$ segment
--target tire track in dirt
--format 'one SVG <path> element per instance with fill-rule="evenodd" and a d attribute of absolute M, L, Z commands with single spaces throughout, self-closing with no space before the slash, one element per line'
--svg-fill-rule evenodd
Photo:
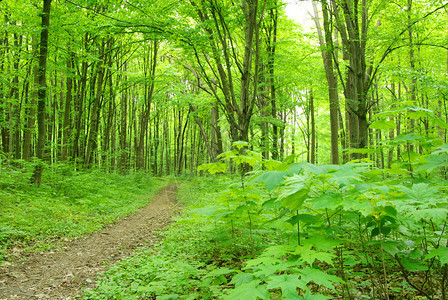
<path fill-rule="evenodd" d="M 103 230 L 68 244 L 63 251 L 43 253 L 33 255 L 24 262 L 8 267 L 0 272 L 0 299 L 74 299 L 79 296 L 84 288 L 95 286 L 95 279 L 99 272 L 103 271 L 110 265 L 131 255 L 134 249 L 140 246 L 152 246 L 157 239 L 153 232 L 172 223 L 171 218 L 179 213 L 176 197 L 178 185 L 174 184 L 163 187 L 149 204 L 137 212 L 122 219 Z"/>

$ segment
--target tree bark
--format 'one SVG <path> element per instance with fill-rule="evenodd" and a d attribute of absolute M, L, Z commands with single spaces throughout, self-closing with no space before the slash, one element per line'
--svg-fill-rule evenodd
<path fill-rule="evenodd" d="M 43 0 L 42 20 L 41 25 L 41 31 L 39 59 L 39 78 L 38 101 L 37 113 L 38 131 L 38 138 L 37 142 L 36 155 L 38 159 L 42 160 L 43 156 L 46 138 L 45 133 L 45 107 L 47 87 L 46 78 L 47 65 L 48 47 L 49 24 L 50 18 L 51 0 Z M 35 184 L 40 185 L 42 179 L 43 165 L 40 161 L 35 166 L 31 181 Z"/>
<path fill-rule="evenodd" d="M 320 45 L 322 49 L 321 53 L 323 59 L 328 87 L 328 91 L 330 107 L 330 120 L 331 142 L 331 164 L 339 164 L 339 142 L 338 138 L 339 132 L 339 109 L 338 88 L 338 84 L 334 68 L 333 60 L 335 56 L 334 53 L 334 46 L 331 34 L 331 26 L 329 18 L 329 10 L 327 1 L 322 1 L 323 23 L 325 36 L 322 32 L 318 16 L 318 11 L 315 2 L 313 2 L 314 14 L 314 20 L 318 33 Z"/>

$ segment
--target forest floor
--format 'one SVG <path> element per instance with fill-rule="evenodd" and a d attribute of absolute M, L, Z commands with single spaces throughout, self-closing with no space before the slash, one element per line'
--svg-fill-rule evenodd
<path fill-rule="evenodd" d="M 150 203 L 139 211 L 120 220 L 101 231 L 93 233 L 86 237 L 68 243 L 63 246 L 61 251 L 32 254 L 22 261 L 0 269 L 0 299 L 77 299 L 85 288 L 94 287 L 99 272 L 103 271 L 114 263 L 132 255 L 134 249 L 144 246 L 149 248 L 158 240 L 156 232 L 170 223 L 173 216 L 179 213 L 180 209 L 177 203 L 176 196 L 178 185 L 172 184 L 161 189 Z"/>

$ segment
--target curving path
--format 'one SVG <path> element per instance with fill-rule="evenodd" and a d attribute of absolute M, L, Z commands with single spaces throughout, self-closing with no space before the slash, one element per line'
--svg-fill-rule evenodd
<path fill-rule="evenodd" d="M 157 238 L 153 233 L 156 230 L 162 228 L 170 223 L 172 217 L 178 213 L 176 198 L 178 184 L 173 184 L 162 188 L 148 205 L 137 212 L 118 221 L 114 224 L 99 232 L 94 233 L 85 238 L 77 240 L 67 245 L 63 251 L 37 254 L 24 262 L 0 271 L 0 299 L 74 299 L 82 293 L 83 288 L 94 287 L 96 276 L 108 266 L 131 255 L 133 250 L 140 246 L 151 246 Z"/>

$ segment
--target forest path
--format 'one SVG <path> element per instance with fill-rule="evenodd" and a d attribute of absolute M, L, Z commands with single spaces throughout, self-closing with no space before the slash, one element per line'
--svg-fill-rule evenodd
<path fill-rule="evenodd" d="M 115 262 L 130 256 L 135 248 L 142 246 L 152 246 L 156 237 L 153 232 L 169 224 L 172 217 L 178 213 L 176 198 L 178 184 L 173 184 L 164 187 L 159 191 L 151 202 L 137 212 L 120 220 L 101 231 L 95 233 L 66 245 L 62 251 L 36 254 L 22 263 L 19 263 L 0 272 L 0 299 L 74 299 L 79 296 L 84 288 L 94 286 L 97 275 Z"/>

